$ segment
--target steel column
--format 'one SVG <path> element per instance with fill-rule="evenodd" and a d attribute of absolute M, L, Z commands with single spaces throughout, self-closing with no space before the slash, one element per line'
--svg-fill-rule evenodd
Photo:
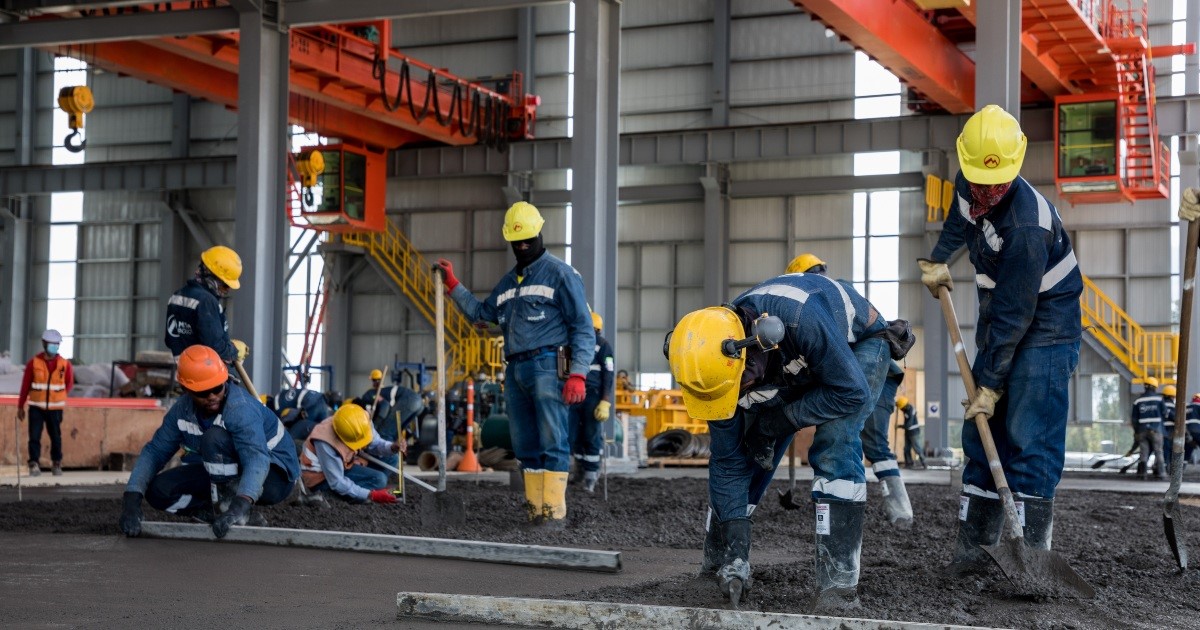
<path fill-rule="evenodd" d="M 706 176 L 699 179 L 704 192 L 704 255 L 706 272 L 704 278 L 704 305 L 716 305 L 724 303 L 728 298 L 728 265 L 727 261 L 728 243 L 728 198 L 721 191 L 720 170 L 719 165 L 710 165 Z"/>
<path fill-rule="evenodd" d="M 349 353 L 350 345 L 350 323 L 352 319 L 351 309 L 353 278 L 352 268 L 356 258 L 362 258 L 342 252 L 322 250 L 326 268 L 328 287 L 326 310 L 326 321 L 334 324 L 326 327 L 324 337 L 324 363 L 336 366 L 334 377 L 326 387 L 330 390 L 343 392 L 347 395 L 352 395 L 350 391 L 350 380 L 351 358 Z"/>
<path fill-rule="evenodd" d="M 14 361 L 22 361 L 26 355 L 28 335 L 30 255 L 32 201 L 24 196 L 17 196 L 12 201 L 6 216 L 0 216 L 3 228 L 0 237 L 0 307 L 0 350 L 9 350 Z M 37 84 L 35 50 L 26 48 L 18 52 L 16 86 L 15 139 L 17 164 L 28 165 L 32 162 L 35 129 L 36 107 L 34 96 Z"/>
<path fill-rule="evenodd" d="M 536 66 L 536 7 L 523 7 L 517 10 L 517 51 L 516 70 L 523 74 L 524 84 L 524 89 L 527 94 L 536 94 L 535 84 Z"/>
<path fill-rule="evenodd" d="M 714 0 L 712 63 L 712 88 L 711 92 L 712 112 L 711 127 L 725 127 L 729 125 L 729 106 L 730 83 L 729 70 L 730 66 L 731 6 L 732 0 Z"/>
<path fill-rule="evenodd" d="M 571 261 L 581 274 L 593 309 L 609 322 L 616 322 L 617 201 L 618 195 L 617 185 L 619 134 L 618 99 L 620 38 L 620 3 L 612 0 L 584 0 L 576 2 L 574 135 L 571 141 L 572 187 Z M 610 329 L 609 336 L 615 340 L 615 333 Z"/>
<path fill-rule="evenodd" d="M 975 80 L 975 93 L 974 104 L 976 111 L 988 104 L 997 104 L 1020 120 L 1021 73 L 1020 68 L 1021 40 L 1021 0 L 990 0 L 977 3 L 977 22 L 987 26 L 976 29 Z"/>
<path fill-rule="evenodd" d="M 230 331 L 232 337 L 241 339 L 253 348 L 255 355 L 249 367 L 251 378 L 266 392 L 281 384 L 282 369 L 285 255 L 288 229 L 284 214 L 286 180 L 288 83 L 288 41 L 286 30 L 266 21 L 260 12 L 241 13 L 240 52 L 238 75 L 238 154 L 236 180 L 236 217 L 233 245 L 243 261 L 242 288 L 233 294 Z"/>
<path fill-rule="evenodd" d="M 172 110 L 171 158 L 184 159 L 189 157 L 191 97 L 187 93 L 178 92 L 173 94 Z"/>

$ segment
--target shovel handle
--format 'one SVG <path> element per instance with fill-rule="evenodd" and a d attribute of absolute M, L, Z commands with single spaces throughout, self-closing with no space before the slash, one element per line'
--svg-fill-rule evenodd
<path fill-rule="evenodd" d="M 995 486 L 1004 506 L 1010 537 L 1022 538 L 1023 534 L 1012 494 L 1007 482 L 990 429 L 987 416 L 981 413 L 973 419 L 978 430 Z M 944 286 L 939 286 L 938 291 L 939 301 L 953 345 L 954 352 L 968 397 L 972 400 L 976 397 L 977 389 L 965 350 L 960 329 L 949 290 Z"/>
<path fill-rule="evenodd" d="M 233 363 L 245 387 L 248 391 L 257 401 L 261 398 L 255 388 L 240 359 L 235 359 Z"/>

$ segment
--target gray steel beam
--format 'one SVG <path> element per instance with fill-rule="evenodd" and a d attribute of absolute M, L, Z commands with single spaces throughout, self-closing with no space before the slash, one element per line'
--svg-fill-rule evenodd
<path fill-rule="evenodd" d="M 0 197 L 20 194 L 41 195 L 63 192 L 91 192 L 137 190 L 173 190 L 195 188 L 232 188 L 236 183 L 236 160 L 230 156 L 173 160 L 155 160 L 49 166 L 45 165 L 8 167 L 0 170 Z"/>
<path fill-rule="evenodd" d="M 508 9 L 564 3 L 568 0 L 407 0 L 401 3 L 394 0 L 356 0 L 349 2 L 342 0 L 301 0 L 288 2 L 285 11 L 285 21 L 290 27 L 306 26 L 316 24 L 385 19 L 411 18 Z"/>
<path fill-rule="evenodd" d="M 282 382 L 282 362 L 285 289 L 283 279 L 288 264 L 286 259 L 288 226 L 283 211 L 285 202 L 288 104 L 288 39 L 286 30 L 267 22 L 259 12 L 240 13 L 240 52 L 238 74 L 238 155 L 236 176 L 234 246 L 243 261 L 242 286 L 232 301 L 231 336 L 244 341 L 255 350 L 249 370 L 253 381 L 268 389 Z"/>
<path fill-rule="evenodd" d="M 183 35 L 193 35 L 234 31 L 238 29 L 238 13 L 230 7 L 164 12 L 150 12 L 121 15 L 53 20 L 27 21 L 0 25 L 0 49 L 51 46 L 125 40 L 145 39 Z"/>
<path fill-rule="evenodd" d="M 524 91 L 528 94 L 536 94 L 536 7 L 523 7 L 517 10 L 517 57 L 516 70 L 522 74 L 524 81 Z"/>
<path fill-rule="evenodd" d="M 976 42 L 975 109 L 979 110 L 987 104 L 996 104 L 1020 120 L 1020 98 L 1021 76 L 1020 72 L 1021 36 L 1021 0 L 990 0 L 977 4 L 977 23 L 988 27 L 976 29 Z"/>
<path fill-rule="evenodd" d="M 819 177 L 740 181 L 730 181 L 729 186 L 729 197 L 734 198 L 746 198 L 817 194 L 884 189 L 923 189 L 925 184 L 924 174 L 917 172 L 860 176 L 851 175 Z"/>
<path fill-rule="evenodd" d="M 277 546 L 369 552 L 408 556 L 468 560 L 518 565 L 617 572 L 621 569 L 620 552 L 466 540 L 266 527 L 234 526 L 223 542 L 257 544 Z M 210 525 L 189 523 L 172 523 L 148 521 L 142 523 L 142 536 L 152 538 L 217 542 Z"/>
<path fill-rule="evenodd" d="M 144 0 L 1 0 L 0 7 L 6 10 L 16 12 L 30 12 L 45 13 L 68 12 L 141 5 L 145 4 Z"/>
<path fill-rule="evenodd" d="M 619 111 L 620 3 L 612 0 L 582 0 L 576 2 L 575 67 L 575 87 L 574 136 L 571 141 L 572 187 L 571 262 L 581 275 L 593 310 L 610 322 L 616 322 L 617 279 L 616 274 L 617 234 Z M 610 327 L 610 337 L 615 327 Z"/>
<path fill-rule="evenodd" d="M 712 83 L 711 92 L 712 114 L 711 124 L 715 127 L 723 127 L 729 125 L 730 77 L 729 73 L 731 52 L 731 25 L 732 17 L 731 6 L 732 0 L 714 0 L 712 61 Z"/>

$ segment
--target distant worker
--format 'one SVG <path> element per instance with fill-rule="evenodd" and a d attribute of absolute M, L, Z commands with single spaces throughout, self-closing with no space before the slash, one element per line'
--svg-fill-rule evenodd
<path fill-rule="evenodd" d="M 912 455 L 914 452 L 922 469 L 926 468 L 920 432 L 921 428 L 914 407 L 906 396 L 899 396 L 896 400 L 896 407 L 901 411 L 903 418 L 902 427 L 905 434 L 904 459 L 906 467 L 910 467 L 915 463 Z"/>
<path fill-rule="evenodd" d="M 1137 475 L 1139 479 L 1145 479 L 1151 454 L 1153 458 L 1153 473 L 1155 479 L 1163 479 L 1163 444 L 1162 423 L 1167 411 L 1162 395 L 1157 392 L 1158 380 L 1154 377 L 1145 377 L 1143 381 L 1144 388 L 1142 394 L 1132 403 L 1131 420 L 1135 437 L 1135 444 L 1140 452 L 1137 467 Z"/>
<path fill-rule="evenodd" d="M 911 526 L 913 519 L 913 511 L 899 468 L 896 457 L 889 444 L 889 436 L 896 393 L 905 375 L 904 370 L 893 360 L 889 360 L 887 375 L 882 389 L 873 407 L 872 413 L 867 417 L 861 430 L 862 455 L 872 464 L 872 470 L 880 482 L 888 523 L 902 527 Z M 827 275 L 827 264 L 813 253 L 803 253 L 792 260 L 786 269 L 787 274 L 801 273 Z M 853 286 L 841 280 L 836 281 L 847 287 Z"/>
<path fill-rule="evenodd" d="M 1185 457 L 1185 462 L 1196 462 L 1194 457 L 1197 448 L 1200 444 L 1200 393 L 1195 393 L 1192 398 L 1186 409 L 1187 447 Z"/>
<path fill-rule="evenodd" d="M 251 510 L 253 505 L 268 506 L 283 502 L 292 491 L 300 474 L 295 448 L 280 420 L 243 388 L 230 382 L 227 366 L 213 349 L 199 345 L 188 348 L 180 355 L 177 377 L 186 394 L 175 401 L 149 442 L 143 448 L 127 484 L 119 526 L 128 537 L 140 536 L 143 498 L 156 509 L 210 523 L 216 538 L 224 538 L 232 525 L 264 525 L 266 519 Z M 161 470 L 182 447 L 182 466 Z"/>
<path fill-rule="evenodd" d="M 604 446 L 604 423 L 611 417 L 614 380 L 614 362 L 612 345 L 602 336 L 603 320 L 599 314 L 592 312 L 591 316 L 596 340 L 594 357 L 586 380 L 586 396 L 583 402 L 570 407 L 569 441 L 578 469 L 582 471 L 583 489 L 592 494 L 599 479 L 601 452 Z"/>
<path fill-rule="evenodd" d="M 227 363 L 232 363 L 235 359 L 244 361 L 249 353 L 248 346 L 239 340 L 229 340 L 228 327 L 221 301 L 229 296 L 230 292 L 239 288 L 242 265 L 240 257 L 230 248 L 223 246 L 214 246 L 204 251 L 193 278 L 171 296 L 168 301 L 166 321 L 165 344 L 176 358 L 187 348 L 193 345 L 203 345 L 211 348 Z"/>
<path fill-rule="evenodd" d="M 616 382 L 615 386 L 617 390 L 626 391 L 633 391 L 634 389 L 631 378 L 626 370 L 618 370 L 616 377 Z"/>
<path fill-rule="evenodd" d="M 375 431 L 383 439 L 393 441 L 400 440 L 398 424 L 410 434 L 425 405 L 419 393 L 398 384 L 382 385 L 383 374 L 381 370 L 375 368 L 370 374 L 371 387 L 360 396 L 359 404 L 370 413 Z"/>
<path fill-rule="evenodd" d="M 62 476 L 62 458 L 63 460 L 61 426 L 67 397 L 74 384 L 73 368 L 69 360 L 59 354 L 62 337 L 58 330 L 48 329 L 42 335 L 43 351 L 35 355 L 25 366 L 17 404 L 17 417 L 20 422 L 26 419 L 25 404 L 29 404 L 28 459 L 28 469 L 31 476 L 40 476 L 41 436 L 44 427 L 50 439 L 52 471 L 53 476 Z"/>
<path fill-rule="evenodd" d="M 388 488 L 388 476 L 384 472 L 358 463 L 357 452 L 363 451 L 377 458 L 388 458 L 403 452 L 403 444 L 386 440 L 374 435 L 367 411 L 357 404 L 350 403 L 341 406 L 334 416 L 319 423 L 305 441 L 300 458 L 301 475 L 305 487 L 311 492 L 331 492 L 339 498 L 350 502 L 363 503 L 368 501 L 384 504 L 396 503 L 396 497 Z"/>
<path fill-rule="evenodd" d="M 328 418 L 332 413 L 323 394 L 308 388 L 310 377 L 305 373 L 298 373 L 297 386 L 280 391 L 276 397 L 274 410 L 283 422 L 292 438 L 299 441 L 305 440 L 316 425 Z"/>
<path fill-rule="evenodd" d="M 875 308 L 852 288 L 817 274 L 785 274 L 761 283 L 738 296 L 730 304 L 689 312 L 679 321 L 665 343 L 672 375 L 679 384 L 689 417 L 707 421 L 712 444 L 709 471 L 710 508 L 702 567 L 716 574 L 718 585 L 736 607 L 743 591 L 751 589 L 751 517 L 796 431 L 815 425 L 816 429 L 808 455 L 814 476 L 811 494 L 815 505 L 816 593 L 810 612 L 836 611 L 857 605 L 861 544 L 867 494 L 860 433 L 882 389 L 890 359 L 889 346 L 882 337 L 888 325 Z"/>
<path fill-rule="evenodd" d="M 1163 469 L 1165 474 L 1169 474 L 1172 461 L 1172 453 L 1171 442 L 1175 431 L 1176 409 L 1176 399 L 1177 390 L 1175 385 L 1168 384 L 1162 388 L 1162 394 L 1164 409 L 1162 429 L 1163 433 Z"/>
<path fill-rule="evenodd" d="M 542 228 L 544 221 L 537 208 L 526 202 L 517 202 L 507 210 L 502 231 L 504 239 L 509 242 L 518 264 L 503 276 L 486 300 L 480 301 L 455 277 L 451 262 L 442 258 L 437 262 L 444 274 L 446 290 L 470 321 L 494 323 L 502 329 L 507 360 L 505 390 L 513 449 L 522 467 L 529 519 L 536 524 L 564 527 L 567 511 L 566 496 L 570 459 L 568 406 L 582 402 L 586 396 L 586 377 L 593 361 L 595 338 L 582 280 L 577 271 L 545 250 Z M 564 374 L 559 371 L 557 354 L 563 354 Z"/>
<path fill-rule="evenodd" d="M 1024 510 L 1024 538 L 1027 546 L 1051 549 L 1054 498 L 1064 465 L 1071 376 L 1078 364 L 1081 335 L 1080 295 L 1084 286 L 1069 236 L 1055 207 L 1019 174 L 1028 142 L 1016 118 L 996 105 L 987 105 L 968 119 L 956 143 L 960 169 L 954 185 L 956 204 L 945 220 L 938 241 L 928 259 L 920 259 L 921 280 L 936 298 L 940 287 L 953 288 L 948 262 L 965 244 L 975 272 L 979 310 L 975 328 L 977 351 L 972 370 L 977 390 L 966 411 L 961 440 L 967 461 L 962 474 L 963 494 L 952 574 L 977 573 L 995 564 L 981 546 L 997 543 L 1005 517 L 975 420 L 981 413 L 988 422 L 1008 484 Z"/>

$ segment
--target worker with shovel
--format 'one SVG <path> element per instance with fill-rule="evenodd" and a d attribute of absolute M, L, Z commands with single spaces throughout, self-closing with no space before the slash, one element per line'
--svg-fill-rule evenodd
<path fill-rule="evenodd" d="M 1016 119 L 997 105 L 988 105 L 968 119 L 956 144 L 961 171 L 955 179 L 955 202 L 929 259 L 919 259 L 922 281 L 937 299 L 940 287 L 953 289 L 948 263 L 964 244 L 974 267 L 979 304 L 976 332 L 977 354 L 971 372 L 979 389 L 968 405 L 961 441 L 967 461 L 962 476 L 958 534 L 951 571 L 954 576 L 981 571 L 991 562 L 981 546 L 997 544 L 1004 521 L 1004 511 L 974 418 L 980 414 L 990 419 L 989 430 L 996 446 L 1004 476 L 1023 509 L 1024 540 L 1028 547 L 1050 550 L 1054 496 L 1063 469 L 1070 379 L 1078 363 L 1081 332 L 1080 296 L 1083 283 L 1069 237 L 1053 204 L 1019 175 L 1028 142 Z"/>
<path fill-rule="evenodd" d="M 379 436 L 386 440 L 393 441 L 399 440 L 398 427 L 403 427 L 409 433 L 426 405 L 417 392 L 399 384 L 383 385 L 383 370 L 373 369 L 369 375 L 372 386 L 359 397 L 358 403 L 371 414 L 373 427 Z"/>
<path fill-rule="evenodd" d="M 569 441 L 586 492 L 593 493 L 600 476 L 601 451 L 604 445 L 604 423 L 610 419 L 612 410 L 614 362 L 612 345 L 602 336 L 603 320 L 599 314 L 592 312 L 591 316 L 596 339 L 595 352 L 586 381 L 586 397 L 583 402 L 570 407 Z"/>
<path fill-rule="evenodd" d="M 903 528 L 911 526 L 913 519 L 913 510 L 899 468 L 896 457 L 888 443 L 895 396 L 905 375 L 904 370 L 893 360 L 889 365 L 883 387 L 874 405 L 871 415 L 866 419 L 860 435 L 864 458 L 871 463 L 872 469 L 880 483 L 887 518 L 890 524 Z M 792 260 L 785 273 L 810 273 L 827 276 L 827 264 L 812 253 L 803 253 Z M 852 286 L 842 280 L 836 280 L 844 286 Z"/>
<path fill-rule="evenodd" d="M 505 391 L 513 449 L 523 471 L 528 519 L 535 525 L 564 528 L 567 511 L 566 494 L 570 463 L 568 406 L 583 402 L 586 396 L 586 379 L 594 355 L 595 337 L 582 279 L 572 267 L 546 251 L 542 231 L 544 220 L 534 205 L 518 201 L 507 210 L 501 234 L 509 242 L 518 264 L 504 275 L 485 300 L 479 300 L 455 277 L 451 262 L 442 258 L 437 263 L 444 276 L 446 291 L 470 321 L 496 323 L 503 331 L 506 356 Z"/>
<path fill-rule="evenodd" d="M 817 274 L 787 274 L 763 282 L 726 305 L 701 309 L 683 316 L 663 346 L 691 417 L 707 421 L 711 440 L 709 475 L 710 515 L 704 547 L 703 568 L 716 573 L 718 585 L 736 607 L 743 591 L 751 588 L 751 516 L 796 430 L 817 426 L 808 458 L 815 474 L 811 490 L 815 510 L 816 546 L 814 612 L 834 612 L 856 605 L 866 492 L 860 432 L 883 386 L 890 358 L 888 342 L 883 338 L 888 324 L 870 303 L 851 288 Z"/>
<path fill-rule="evenodd" d="M 922 469 L 926 468 L 923 449 L 920 436 L 921 426 L 917 418 L 914 407 L 908 398 L 904 396 L 898 396 L 895 402 L 896 408 L 900 410 L 903 417 L 902 426 L 905 436 L 904 458 L 906 467 L 912 467 L 914 460 L 913 453 Z"/>
<path fill-rule="evenodd" d="M 119 524 L 121 531 L 132 538 L 141 534 L 143 497 L 152 507 L 169 513 L 193 517 L 211 523 L 215 536 L 222 539 L 233 525 L 265 525 L 265 519 L 250 510 L 253 505 L 268 506 L 282 502 L 290 495 L 300 474 L 295 448 L 280 420 L 245 389 L 230 382 L 227 367 L 215 350 L 198 344 L 183 351 L 179 358 L 177 378 L 185 392 L 165 414 L 162 424 L 142 450 L 127 484 Z M 183 451 L 182 465 L 165 471 L 161 470 L 181 447 Z"/>
<path fill-rule="evenodd" d="M 341 406 L 335 414 L 317 425 L 304 443 L 300 458 L 301 478 L 306 489 L 311 493 L 331 492 L 337 497 L 349 502 L 390 504 L 397 502 L 397 496 L 390 491 L 386 473 L 358 463 L 358 452 L 362 451 L 380 458 L 391 458 L 404 451 L 402 443 L 382 439 L 374 434 L 369 414 L 362 406 L 350 403 Z"/>
<path fill-rule="evenodd" d="M 229 340 L 228 327 L 221 301 L 227 298 L 232 290 L 239 289 L 242 263 L 237 253 L 229 247 L 213 246 L 204 251 L 193 277 L 181 288 L 171 295 L 168 301 L 164 342 L 176 359 L 186 349 L 194 345 L 202 345 L 211 348 L 228 364 L 235 360 L 244 361 L 250 353 L 246 344 L 239 340 Z"/>

